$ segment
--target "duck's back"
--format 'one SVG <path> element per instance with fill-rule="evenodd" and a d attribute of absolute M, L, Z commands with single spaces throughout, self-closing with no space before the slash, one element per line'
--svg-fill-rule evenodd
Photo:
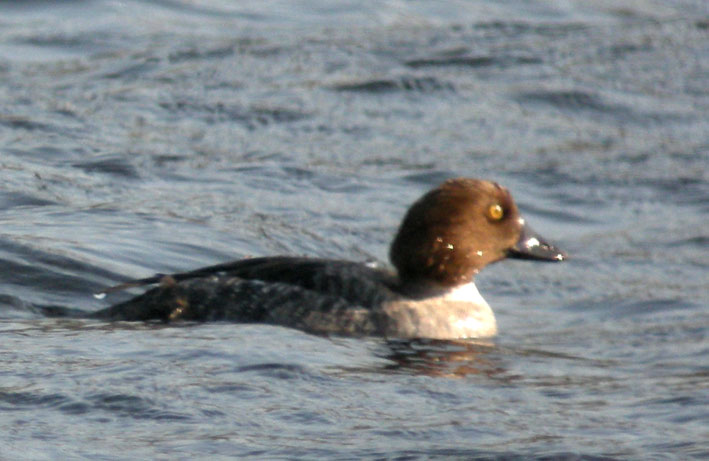
<path fill-rule="evenodd" d="M 242 260 L 169 276 L 158 276 L 138 281 L 134 285 L 158 283 L 158 286 L 135 298 L 98 312 L 94 317 L 118 320 L 223 320 L 241 322 L 264 322 L 299 328 L 307 331 L 324 333 L 335 332 L 357 335 L 377 334 L 376 311 L 384 302 L 397 298 L 396 278 L 388 272 L 355 262 L 293 257 L 267 257 Z"/>

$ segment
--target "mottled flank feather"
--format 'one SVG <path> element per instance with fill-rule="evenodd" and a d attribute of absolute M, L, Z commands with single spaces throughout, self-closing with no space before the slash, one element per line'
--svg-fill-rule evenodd
<path fill-rule="evenodd" d="M 133 299 L 98 312 L 94 317 L 114 320 L 213 321 L 228 321 L 248 323 L 268 323 L 286 325 L 315 333 L 342 332 L 349 335 L 382 335 L 382 327 L 375 324 L 370 317 L 371 310 L 385 302 L 401 297 L 389 287 L 396 281 L 392 274 L 352 262 L 323 260 L 289 257 L 249 259 L 190 272 L 146 280 L 159 281 L 160 285 Z"/>

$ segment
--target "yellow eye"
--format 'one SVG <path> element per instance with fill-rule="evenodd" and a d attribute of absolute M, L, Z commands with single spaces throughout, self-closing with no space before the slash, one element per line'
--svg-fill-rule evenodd
<path fill-rule="evenodd" d="M 490 218 L 496 221 L 501 220 L 504 215 L 504 211 L 501 205 L 497 204 L 492 204 L 488 209 L 488 214 Z"/>

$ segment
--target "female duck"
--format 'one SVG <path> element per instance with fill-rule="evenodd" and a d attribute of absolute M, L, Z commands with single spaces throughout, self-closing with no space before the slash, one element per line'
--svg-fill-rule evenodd
<path fill-rule="evenodd" d="M 262 257 L 237 261 L 166 276 L 160 275 L 123 284 L 107 291 L 142 285 L 157 284 L 154 288 L 137 297 L 95 313 L 96 318 L 123 320 L 209 321 L 260 322 L 290 327 L 317 334 L 362 335 L 408 338 L 415 337 L 445 339 L 491 337 L 497 330 L 494 314 L 475 286 L 473 279 L 484 266 L 507 257 L 561 262 L 566 256 L 528 229 L 508 191 L 494 182 L 474 179 L 450 179 L 424 195 L 409 208 L 391 245 L 390 258 L 396 272 L 354 262 L 287 256 Z"/>

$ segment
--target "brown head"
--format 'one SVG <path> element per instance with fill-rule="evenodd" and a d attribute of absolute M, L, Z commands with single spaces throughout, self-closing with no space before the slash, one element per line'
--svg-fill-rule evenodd
<path fill-rule="evenodd" d="M 564 254 L 527 229 L 509 192 L 495 182 L 465 178 L 450 179 L 427 193 L 412 205 L 404 218 L 390 249 L 390 258 L 403 282 L 432 282 L 445 286 L 454 286 L 472 281 L 475 275 L 486 265 L 508 257 L 555 261 L 560 261 L 566 258 Z"/>

